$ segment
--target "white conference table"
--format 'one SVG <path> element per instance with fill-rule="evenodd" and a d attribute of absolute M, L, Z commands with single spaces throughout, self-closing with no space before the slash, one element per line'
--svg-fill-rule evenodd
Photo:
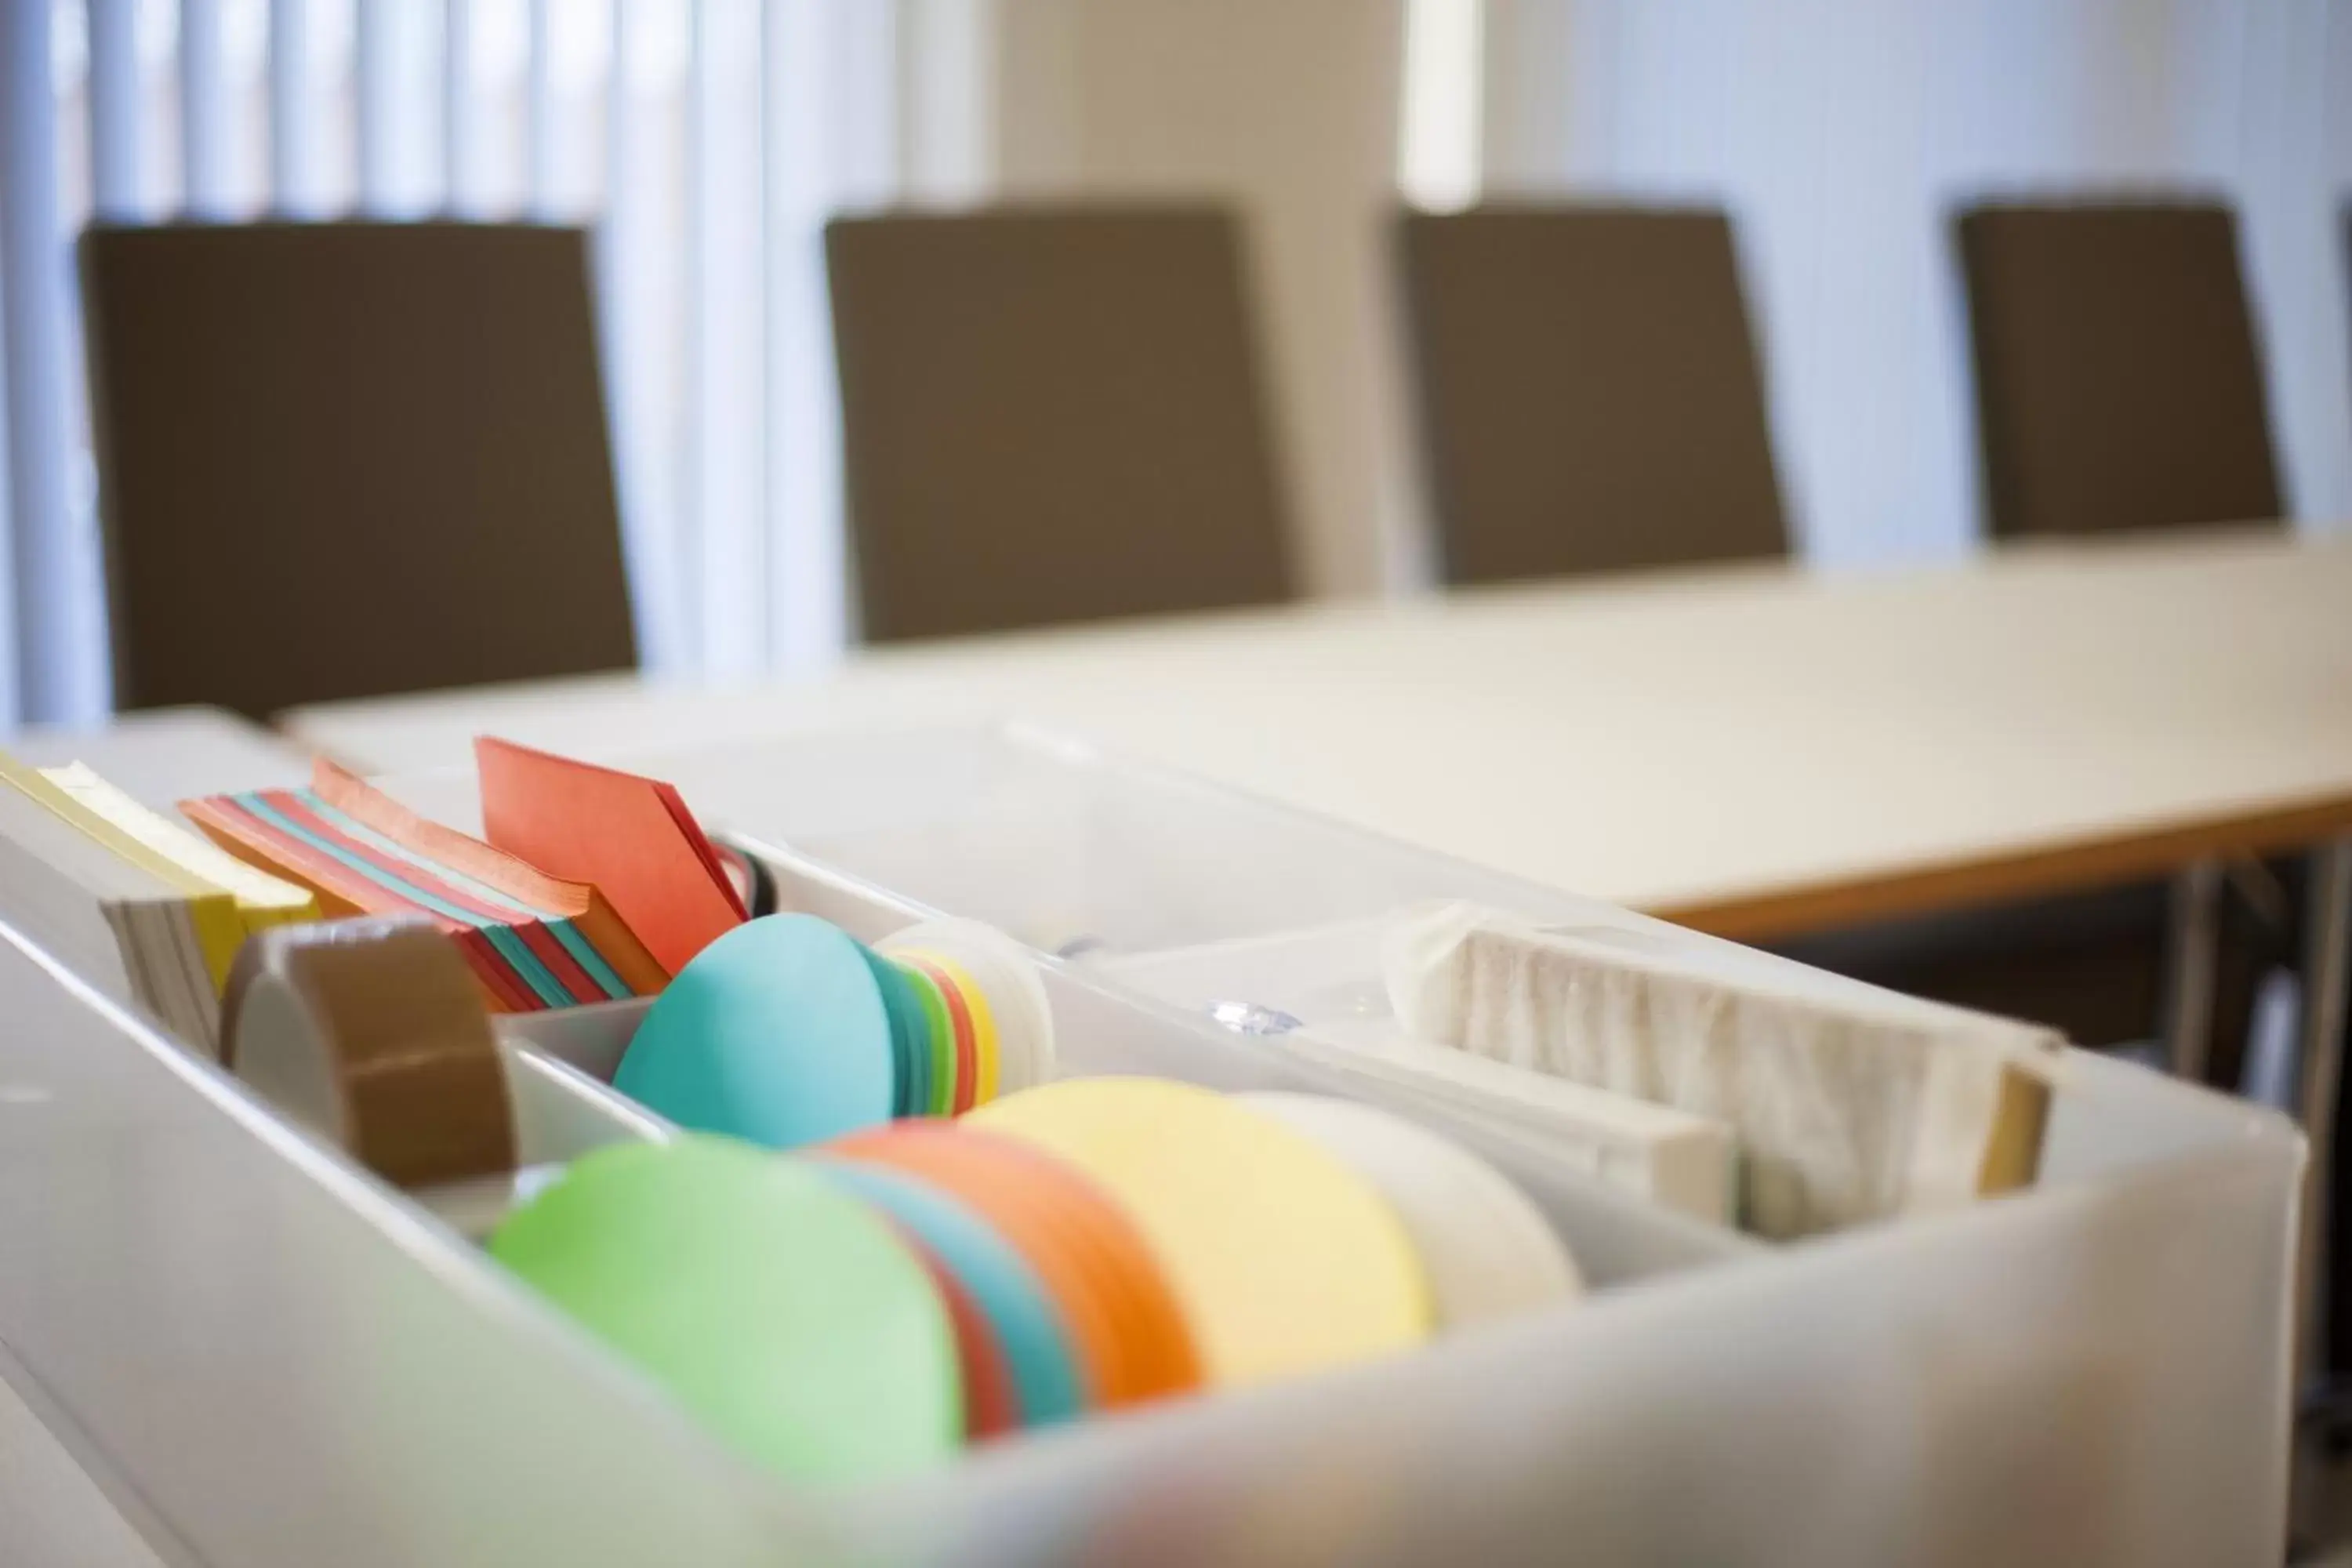
<path fill-rule="evenodd" d="M 704 690 L 617 676 L 300 709 L 281 721 L 295 737 L 377 772 L 463 763 L 478 731 L 593 757 L 656 759 L 691 796 L 695 751 L 767 735 L 933 718 L 1015 717 L 1471 860 L 1737 938 L 1757 940 L 1971 901 L 2161 875 L 2205 856 L 2299 847 L 2352 832 L 2352 535 L 2305 541 L 2265 531 L 2006 552 L 1959 568 L 1898 576 L 1823 576 L 1769 566 L 1029 634 L 865 652 L 819 679 Z"/>

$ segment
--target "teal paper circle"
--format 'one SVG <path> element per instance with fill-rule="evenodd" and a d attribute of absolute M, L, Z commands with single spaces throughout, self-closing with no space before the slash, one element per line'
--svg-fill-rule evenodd
<path fill-rule="evenodd" d="M 929 1079 L 929 1046 L 922 1007 L 900 968 L 867 948 L 860 949 L 889 1017 L 893 1042 L 894 1061 L 904 1091 L 897 1100 L 893 1115 L 902 1117 L 926 1114 L 927 1098 L 934 1089 Z"/>
<path fill-rule="evenodd" d="M 962 1283 L 981 1307 L 1011 1367 L 1024 1426 L 1034 1427 L 1073 1419 L 1084 1413 L 1086 1397 L 1069 1329 L 1048 1290 L 1024 1258 L 980 1216 L 949 1193 L 912 1174 L 880 1166 L 819 1156 L 812 1161 L 828 1176 L 907 1226 Z"/>
<path fill-rule="evenodd" d="M 737 1136 L 771 1148 L 791 1149 L 887 1122 L 894 1114 L 894 1031 L 886 1003 L 862 946 L 838 928 L 813 916 L 786 913 L 749 921 L 709 944 L 672 980 L 648 1010 L 614 1076 L 614 1088 L 685 1128 Z"/>

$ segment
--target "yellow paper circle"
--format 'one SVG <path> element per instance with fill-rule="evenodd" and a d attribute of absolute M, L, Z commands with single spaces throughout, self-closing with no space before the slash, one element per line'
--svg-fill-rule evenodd
<path fill-rule="evenodd" d="M 1128 1209 L 1155 1251 L 1187 1316 L 1213 1384 L 1252 1384 L 1410 1347 L 1426 1338 L 1433 1320 L 1428 1287 L 1411 1239 L 1395 1213 L 1368 1183 L 1307 1138 L 1218 1094 L 1194 1086 L 1145 1078 L 1070 1079 L 1023 1091 L 969 1113 L 967 1121 L 1063 1156 L 1092 1176 Z"/>

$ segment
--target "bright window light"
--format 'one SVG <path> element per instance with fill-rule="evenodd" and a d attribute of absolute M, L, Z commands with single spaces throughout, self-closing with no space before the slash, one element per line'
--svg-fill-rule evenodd
<path fill-rule="evenodd" d="M 1484 0 L 1408 0 L 1403 68 L 1404 88 L 1400 142 L 1399 184 L 1407 200 L 1420 207 L 1441 210 L 1463 207 L 1476 200 L 1479 186 Z"/>

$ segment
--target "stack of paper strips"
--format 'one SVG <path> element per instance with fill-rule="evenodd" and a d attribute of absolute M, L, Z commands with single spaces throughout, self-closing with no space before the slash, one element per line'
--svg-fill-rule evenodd
<path fill-rule="evenodd" d="M 113 994 L 148 1008 L 187 1043 L 209 1053 L 217 1047 L 220 990 L 247 934 L 274 924 L 316 918 L 319 910 L 308 891 L 238 863 L 199 837 L 134 801 L 79 764 L 43 773 L 0 754 L 0 902 L 7 920 Z"/>
<path fill-rule="evenodd" d="M 595 886 L 554 878 L 498 848 L 419 816 L 353 775 L 320 759 L 309 789 L 250 791 L 182 803 L 182 810 L 230 854 L 311 889 L 327 915 L 415 913 L 429 917 L 455 940 L 498 1011 L 526 1011 L 655 994 L 670 973 Z"/>
<path fill-rule="evenodd" d="M 320 919 L 317 900 L 310 890 L 246 864 L 181 824 L 144 805 L 79 762 L 66 766 L 42 770 L 42 775 L 79 805 L 114 826 L 167 866 L 229 895 L 235 905 L 236 922 L 211 922 L 198 928 L 216 989 L 225 988 L 231 965 L 246 936 L 278 925 L 308 922 Z"/>
<path fill-rule="evenodd" d="M 1788 1238 L 1907 1213 L 1942 1208 L 2031 1184 L 2036 1174 L 2061 1039 L 2049 1030 L 1880 991 L 1694 935 L 1665 930 L 1541 927 L 1498 911 L 1454 903 L 1397 923 L 1384 954 L 1388 990 L 1399 1021 L 1414 1036 L 1579 1083 L 1675 1107 L 1725 1122 L 1738 1141 L 1745 1183 L 1741 1223 L 1767 1237 Z"/>

